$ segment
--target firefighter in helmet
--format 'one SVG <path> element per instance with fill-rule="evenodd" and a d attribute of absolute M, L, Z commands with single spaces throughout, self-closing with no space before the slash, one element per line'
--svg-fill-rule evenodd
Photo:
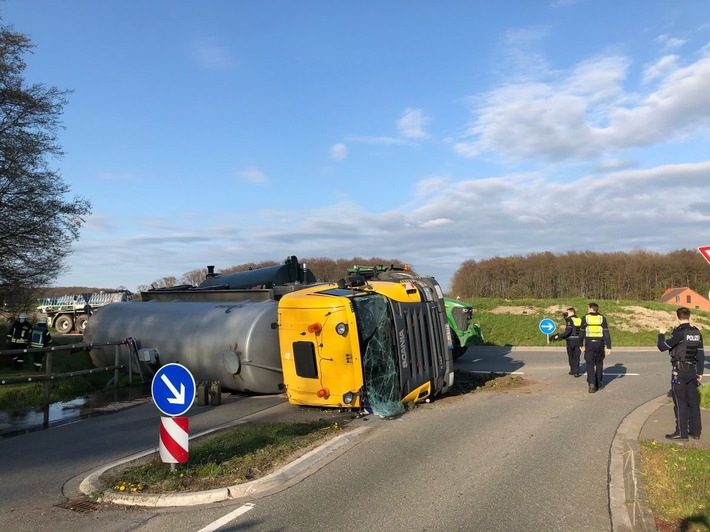
<path fill-rule="evenodd" d="M 52 344 L 52 338 L 49 331 L 46 317 L 42 317 L 32 329 L 31 333 L 30 344 L 31 348 L 43 348 Z M 35 352 L 33 356 L 34 358 L 34 368 L 37 372 L 41 371 L 45 355 L 44 352 Z"/>
<path fill-rule="evenodd" d="M 32 324 L 28 321 L 26 313 L 21 313 L 10 329 L 7 335 L 6 343 L 9 349 L 25 349 L 29 347 Z M 24 362 L 24 353 L 20 353 L 13 356 L 14 368 L 18 370 L 22 369 Z"/>

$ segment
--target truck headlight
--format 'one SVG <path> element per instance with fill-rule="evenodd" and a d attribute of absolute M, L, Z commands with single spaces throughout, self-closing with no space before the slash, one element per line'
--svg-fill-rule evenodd
<path fill-rule="evenodd" d="M 346 336 L 348 328 L 347 324 L 343 323 L 344 322 L 340 322 L 336 325 L 335 329 L 336 333 L 342 336 Z"/>
<path fill-rule="evenodd" d="M 343 396 L 343 403 L 346 404 L 350 404 L 353 402 L 355 395 L 353 392 L 346 392 Z"/>

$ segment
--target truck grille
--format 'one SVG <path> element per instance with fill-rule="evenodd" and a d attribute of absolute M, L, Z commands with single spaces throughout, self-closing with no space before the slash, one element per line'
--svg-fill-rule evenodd
<path fill-rule="evenodd" d="M 395 319 L 398 338 L 403 332 L 405 342 L 403 354 L 401 345 L 398 346 L 401 391 L 403 397 L 424 383 L 431 381 L 434 387 L 433 392 L 438 393 L 443 385 L 447 340 L 440 317 L 439 310 L 435 302 L 400 304 L 400 319 Z"/>

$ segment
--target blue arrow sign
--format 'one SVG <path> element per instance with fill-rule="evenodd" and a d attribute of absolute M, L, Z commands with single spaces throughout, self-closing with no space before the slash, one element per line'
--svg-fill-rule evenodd
<path fill-rule="evenodd" d="M 539 326 L 540 331 L 545 334 L 551 334 L 556 330 L 556 325 L 553 320 L 549 318 L 545 318 L 540 321 Z"/>
<path fill-rule="evenodd" d="M 156 372 L 151 385 L 151 391 L 153 400 L 159 410 L 167 416 L 180 416 L 188 411 L 194 401 L 196 389 L 194 378 L 190 372 L 182 365 L 175 363 L 171 363 L 163 366 Z"/>

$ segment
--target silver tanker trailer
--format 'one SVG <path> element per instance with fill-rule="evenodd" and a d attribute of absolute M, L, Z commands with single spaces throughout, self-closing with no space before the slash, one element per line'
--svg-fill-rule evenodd
<path fill-rule="evenodd" d="M 120 362 L 127 365 L 129 356 L 137 357 L 139 353 L 158 357 L 149 365 L 155 370 L 166 363 L 180 363 L 189 369 L 196 381 L 220 381 L 222 388 L 243 392 L 269 394 L 283 392 L 283 384 L 277 324 L 278 299 L 284 294 L 316 282 L 313 274 L 292 255 L 281 265 L 220 276 L 214 273 L 210 266 L 207 280 L 197 287 L 183 286 L 142 292 L 142 302 L 114 303 L 101 308 L 90 318 L 84 333 L 85 342 L 98 343 L 131 339 L 121 349 Z M 90 353 L 96 366 L 113 365 L 115 358 L 115 347 L 93 348 Z"/>

